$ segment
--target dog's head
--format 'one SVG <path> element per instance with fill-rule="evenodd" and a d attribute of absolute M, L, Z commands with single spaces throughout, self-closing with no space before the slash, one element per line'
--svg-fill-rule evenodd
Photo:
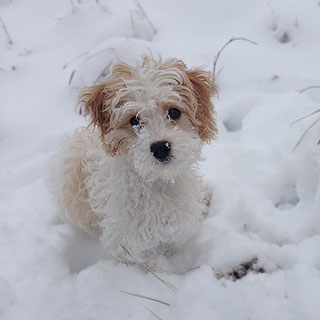
<path fill-rule="evenodd" d="M 85 113 L 91 115 L 91 124 L 99 128 L 102 140 L 108 153 L 113 156 L 117 154 L 125 159 L 141 178 L 153 180 L 160 179 L 171 180 L 199 160 L 202 143 L 211 141 L 217 133 L 214 117 L 214 112 L 210 97 L 218 91 L 209 78 L 209 73 L 201 69 L 188 69 L 182 61 L 174 59 L 170 59 L 166 61 L 145 57 L 140 65 L 133 67 L 121 62 L 114 65 L 111 76 L 103 82 L 83 90 L 79 100 L 84 103 Z"/>

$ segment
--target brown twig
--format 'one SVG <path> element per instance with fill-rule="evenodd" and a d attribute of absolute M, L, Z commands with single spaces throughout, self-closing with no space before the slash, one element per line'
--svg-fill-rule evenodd
<path fill-rule="evenodd" d="M 274 14 L 274 11 L 272 7 L 270 2 L 268 0 L 267 2 L 268 6 L 272 14 Z"/>
<path fill-rule="evenodd" d="M 101 8 L 103 12 L 104 10 L 105 13 L 109 13 L 110 12 L 109 8 L 107 8 L 103 5 L 101 4 L 100 0 L 96 0 L 96 2 L 97 6 Z"/>
<path fill-rule="evenodd" d="M 13 44 L 13 42 L 10 36 L 7 28 L 2 17 L 0 17 L 0 21 L 1 21 L 2 28 L 7 38 L 8 44 L 11 45 Z"/>
<path fill-rule="evenodd" d="M 133 12 L 131 11 L 130 10 L 131 24 L 132 28 L 134 37 L 136 37 L 136 32 L 134 22 L 133 16 Z"/>
<path fill-rule="evenodd" d="M 171 306 L 170 304 L 161 300 L 160 300 L 150 297 L 140 294 L 127 292 L 128 291 L 123 291 L 121 290 L 120 292 L 130 295 L 145 299 L 157 302 L 163 304 L 167 306 Z"/>
<path fill-rule="evenodd" d="M 95 84 L 102 78 L 104 78 L 108 73 L 107 71 L 109 70 L 112 63 L 109 63 L 102 71 L 97 78 L 94 83 Z"/>
<path fill-rule="evenodd" d="M 31 51 L 25 48 L 24 47 L 24 52 L 19 54 L 19 56 L 22 56 L 31 54 Z"/>
<path fill-rule="evenodd" d="M 68 84 L 71 85 L 72 81 L 73 78 L 76 71 L 76 69 L 74 69 L 71 73 L 70 75 Z"/>
<path fill-rule="evenodd" d="M 106 49 L 102 50 L 94 54 L 93 54 L 85 59 L 73 70 L 72 71 L 69 78 L 69 85 L 71 85 L 74 75 L 76 72 L 78 67 L 82 65 L 89 60 L 109 50 L 113 52 L 111 47 Z M 81 54 L 83 55 L 87 54 L 85 53 L 86 54 Z M 65 64 L 64 68 L 66 66 Z M 79 55 L 78 57 L 80 57 Z M 74 59 L 76 59 L 75 57 Z"/>
<path fill-rule="evenodd" d="M 290 126 L 291 127 L 298 122 L 307 118 L 319 112 L 320 112 L 320 109 L 317 110 L 305 116 L 294 121 Z"/>
<path fill-rule="evenodd" d="M 312 128 L 313 127 L 320 121 L 320 118 L 319 118 L 311 124 L 305 131 L 298 141 L 294 147 L 292 151 L 295 151 L 298 146 L 306 135 Z M 320 141 L 319 139 L 318 143 L 319 145 L 319 141 Z"/>
<path fill-rule="evenodd" d="M 115 56 L 118 62 L 119 61 L 121 60 L 116 50 L 112 47 L 109 48 L 109 49 Z"/>
<path fill-rule="evenodd" d="M 320 86 L 318 85 L 314 86 L 310 86 L 299 90 L 297 92 L 301 94 L 308 90 L 318 88 L 320 88 Z"/>
<path fill-rule="evenodd" d="M 224 44 L 223 46 L 218 52 L 215 56 L 214 58 L 213 69 L 213 81 L 215 81 L 216 75 L 217 75 L 216 70 L 217 63 L 220 56 L 223 50 L 231 43 L 235 41 L 240 40 L 246 41 L 255 45 L 257 45 L 259 44 L 251 40 L 245 38 L 239 37 L 232 37 L 229 41 Z M 220 69 L 219 73 L 221 71 Z"/>
<path fill-rule="evenodd" d="M 132 255 L 125 246 L 121 245 L 122 249 L 126 252 L 131 259 L 131 262 L 133 262 L 137 265 L 144 269 L 144 270 L 149 272 L 172 291 L 176 293 L 177 289 L 174 285 L 159 277 L 150 267 L 145 264 L 140 262 L 133 256 Z"/>
<path fill-rule="evenodd" d="M 74 3 L 73 0 L 70 0 L 71 5 L 72 13 L 75 13 L 76 12 L 78 8 L 77 7 Z"/>
<path fill-rule="evenodd" d="M 147 15 L 145 11 L 141 5 L 139 1 L 140 0 L 134 0 L 134 2 L 136 6 L 141 13 L 143 17 L 147 20 L 150 25 L 152 29 L 154 34 L 157 34 L 157 29 L 156 29 L 151 21 Z"/>
<path fill-rule="evenodd" d="M 150 312 L 153 316 L 159 320 L 163 320 L 157 315 L 150 309 L 146 306 L 144 304 L 144 308 Z"/>
<path fill-rule="evenodd" d="M 85 52 L 73 58 L 65 64 L 65 65 L 61 68 L 66 69 L 68 65 L 72 62 L 85 55 L 89 54 L 89 51 Z"/>

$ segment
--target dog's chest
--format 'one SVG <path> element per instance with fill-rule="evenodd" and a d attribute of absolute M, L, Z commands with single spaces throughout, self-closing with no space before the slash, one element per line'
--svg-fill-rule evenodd
<path fill-rule="evenodd" d="M 141 181 L 134 172 L 127 172 L 126 187 L 126 198 L 123 198 L 125 210 L 128 216 L 133 219 L 146 220 L 150 219 L 155 220 L 155 225 L 163 224 L 164 225 L 172 225 L 179 222 L 180 219 L 188 219 L 189 214 L 194 217 L 197 211 L 200 215 L 201 210 L 201 193 L 197 184 L 197 180 L 187 175 L 178 178 L 173 181 L 168 181 L 158 180 L 151 183 Z"/>
<path fill-rule="evenodd" d="M 101 226 L 103 230 L 103 239 L 105 246 L 117 251 L 120 243 L 130 248 L 134 241 L 134 249 L 138 251 L 149 250 L 158 246 L 162 243 L 177 243 L 187 240 L 201 218 L 201 214 L 204 210 L 203 197 L 201 190 L 200 181 L 195 172 L 181 176 L 173 182 L 157 181 L 150 183 L 143 181 L 127 166 L 120 167 L 118 162 L 117 166 L 108 166 L 96 172 L 91 185 L 91 197 L 100 201 L 91 203 L 93 209 L 102 219 Z"/>

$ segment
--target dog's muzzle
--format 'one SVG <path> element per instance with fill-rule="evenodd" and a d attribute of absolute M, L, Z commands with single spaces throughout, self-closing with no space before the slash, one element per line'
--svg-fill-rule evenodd
<path fill-rule="evenodd" d="M 171 147 L 168 141 L 163 141 L 158 141 L 154 143 L 151 144 L 150 149 L 151 152 L 156 159 L 161 162 L 167 162 L 171 159 L 170 158 Z"/>

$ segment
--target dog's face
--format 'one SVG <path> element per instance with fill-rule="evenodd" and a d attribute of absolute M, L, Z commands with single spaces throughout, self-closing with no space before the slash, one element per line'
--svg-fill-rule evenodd
<path fill-rule="evenodd" d="M 182 61 L 172 59 L 164 62 L 150 58 L 144 58 L 142 64 L 135 68 L 120 62 L 114 66 L 111 76 L 102 83 L 88 88 L 81 94 L 80 101 L 84 103 L 86 113 L 91 116 L 91 124 L 98 126 L 101 134 L 101 138 L 106 147 L 106 151 L 112 156 L 116 154 L 124 158 L 140 177 L 147 180 L 154 180 L 158 179 L 173 180 L 183 171 L 187 169 L 199 160 L 202 142 L 208 142 L 215 137 L 217 131 L 213 115 L 214 111 L 210 98 L 217 90 L 209 78 L 209 74 L 201 69 L 188 70 Z"/>

